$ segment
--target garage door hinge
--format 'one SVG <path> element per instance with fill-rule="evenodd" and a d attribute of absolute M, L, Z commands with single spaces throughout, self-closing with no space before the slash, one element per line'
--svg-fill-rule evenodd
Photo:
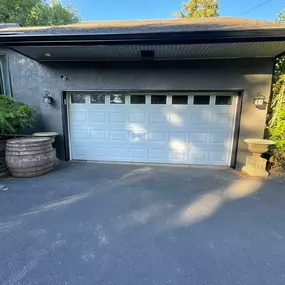
<path fill-rule="evenodd" d="M 64 105 L 67 105 L 67 102 L 65 98 L 64 101 Z"/>

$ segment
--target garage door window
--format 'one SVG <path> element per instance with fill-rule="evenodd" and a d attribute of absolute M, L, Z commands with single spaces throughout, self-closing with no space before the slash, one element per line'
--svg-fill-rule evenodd
<path fill-rule="evenodd" d="M 186 95 L 173 95 L 172 98 L 172 104 L 175 105 L 187 105 L 188 103 L 188 96 Z"/>
<path fill-rule="evenodd" d="M 210 103 L 210 96 L 194 96 L 194 100 L 193 104 L 196 105 L 209 105 Z"/>
<path fill-rule="evenodd" d="M 165 95 L 152 95 L 151 98 L 151 104 L 166 104 L 166 100 L 167 96 Z"/>
<path fill-rule="evenodd" d="M 90 95 L 90 100 L 91 104 L 105 104 L 105 95 Z"/>
<path fill-rule="evenodd" d="M 131 104 L 145 104 L 146 102 L 146 96 L 144 95 L 131 95 Z"/>
<path fill-rule="evenodd" d="M 232 96 L 216 96 L 215 105 L 231 105 L 232 103 Z"/>
<path fill-rule="evenodd" d="M 110 98 L 110 103 L 113 104 L 125 104 L 125 95 L 111 95 Z"/>
<path fill-rule="evenodd" d="M 71 103 L 74 104 L 85 104 L 85 95 L 81 94 L 74 94 L 72 95 L 71 96 Z"/>

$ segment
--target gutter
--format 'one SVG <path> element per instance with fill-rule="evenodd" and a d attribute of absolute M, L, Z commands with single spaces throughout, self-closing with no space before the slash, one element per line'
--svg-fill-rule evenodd
<path fill-rule="evenodd" d="M 0 46 L 40 46 L 51 45 L 55 46 L 60 45 L 153 45 L 176 44 L 195 44 L 218 43 L 251 42 L 262 42 L 285 41 L 285 28 L 276 28 L 274 29 L 264 29 L 242 30 L 203 31 L 179 32 L 146 33 L 104 34 L 93 34 L 87 33 L 83 34 L 35 34 L 22 32 L 0 33 Z"/>

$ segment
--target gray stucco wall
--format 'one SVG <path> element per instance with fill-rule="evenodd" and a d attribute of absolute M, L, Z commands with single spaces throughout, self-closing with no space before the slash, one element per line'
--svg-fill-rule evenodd
<path fill-rule="evenodd" d="M 37 130 L 48 131 L 55 131 L 61 134 L 57 144 L 59 158 L 64 158 L 62 113 L 61 102 L 63 91 L 80 90 L 127 90 L 179 90 L 192 91 L 201 90 L 205 91 L 218 90 L 243 90 L 243 102 L 238 147 L 237 164 L 238 168 L 245 163 L 245 159 L 248 154 L 247 147 L 243 140 L 249 137 L 263 137 L 267 110 L 256 109 L 253 104 L 253 99 L 259 91 L 266 95 L 266 102 L 269 99 L 274 59 L 241 59 L 219 60 L 198 60 L 181 63 L 164 63 L 151 66 L 122 63 L 114 65 L 109 63 L 103 64 L 92 63 L 88 65 L 80 63 L 58 63 L 40 64 L 12 51 L 0 50 L 0 53 L 8 53 L 13 95 L 16 99 L 31 105 L 40 111 L 36 127 Z M 46 105 L 41 102 L 45 90 L 49 91 L 55 101 L 54 105 Z M 69 79 L 65 82 L 59 77 L 63 75 Z"/>

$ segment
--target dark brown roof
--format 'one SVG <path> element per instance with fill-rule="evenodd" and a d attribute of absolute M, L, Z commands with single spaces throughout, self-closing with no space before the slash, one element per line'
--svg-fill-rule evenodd
<path fill-rule="evenodd" d="M 251 20 L 242 18 L 224 17 L 218 17 L 214 18 L 184 19 L 158 20 L 146 20 L 124 21 L 113 21 L 91 22 L 85 22 L 61 26 L 33 27 L 25 27 L 1 29 L 0 34 L 10 34 L 37 35 L 67 35 L 90 34 L 96 35 L 105 34 L 130 34 L 151 33 L 184 32 L 215 31 L 229 31 L 260 30 L 281 29 L 285 29 L 285 24 L 274 22 L 270 22 L 258 20 Z"/>

